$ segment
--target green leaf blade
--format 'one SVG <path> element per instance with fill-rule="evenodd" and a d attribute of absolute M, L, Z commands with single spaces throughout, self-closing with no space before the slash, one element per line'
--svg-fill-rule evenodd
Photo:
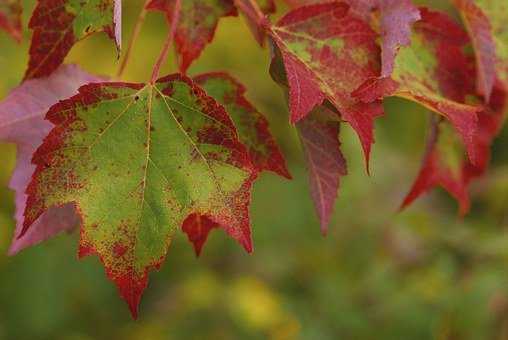
<path fill-rule="evenodd" d="M 206 216 L 223 227 L 248 250 L 252 250 L 248 209 L 251 185 L 256 176 L 245 148 L 238 140 L 233 124 L 222 107 L 186 77 L 175 75 L 161 79 L 154 85 L 115 83 L 94 84 L 80 88 L 80 94 L 53 107 L 47 116 L 56 126 L 34 156 L 37 169 L 28 191 L 29 198 L 25 215 L 25 229 L 48 207 L 75 202 L 82 219 L 80 249 L 80 255 L 97 254 L 105 265 L 108 276 L 116 283 L 122 296 L 128 302 L 133 316 L 137 316 L 137 308 L 150 269 L 159 267 L 165 257 L 174 231 L 180 228 L 187 216 L 196 213 Z"/>

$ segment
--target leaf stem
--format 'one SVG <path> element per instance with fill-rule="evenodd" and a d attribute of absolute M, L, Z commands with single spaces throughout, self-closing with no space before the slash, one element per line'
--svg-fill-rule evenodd
<path fill-rule="evenodd" d="M 265 17 L 259 6 L 257 2 L 252 0 L 235 0 L 235 5 L 245 13 L 252 16 L 253 19 L 257 19 L 257 21 L 261 21 L 261 18 Z"/>
<path fill-rule="evenodd" d="M 117 72 L 116 76 L 119 80 L 121 78 L 125 70 L 129 60 L 132 53 L 133 48 L 138 38 L 147 13 L 147 7 L 151 0 L 146 0 L 138 16 L 137 20 L 135 24 L 134 29 L 129 42 L 126 53 Z"/>
<path fill-rule="evenodd" d="M 171 25 L 166 39 L 160 54 L 154 66 L 150 82 L 153 85 L 157 79 L 159 75 L 160 71 L 162 65 L 166 59 L 171 45 L 173 41 L 180 16 L 181 6 L 181 0 L 176 0 L 175 3 L 171 20 Z"/>
<path fill-rule="evenodd" d="M 266 15 L 264 14 L 256 0 L 234 0 L 235 5 L 248 17 L 249 17 L 262 28 L 265 30 L 269 29 L 271 23 L 267 19 Z"/>

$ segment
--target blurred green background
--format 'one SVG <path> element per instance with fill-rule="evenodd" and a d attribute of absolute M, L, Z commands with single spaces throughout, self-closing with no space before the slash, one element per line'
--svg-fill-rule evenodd
<path fill-rule="evenodd" d="M 248 255 L 222 231 L 214 231 L 198 260 L 182 232 L 178 234 L 169 251 L 167 261 L 159 272 L 154 272 L 142 302 L 139 320 L 134 322 L 96 257 L 76 260 L 77 235 L 62 235 L 11 258 L 5 255 L 13 233 L 13 193 L 6 187 L 15 162 L 15 147 L 0 143 L 0 339 L 88 340 L 92 339 L 371 339 L 508 339 L 508 147 L 508 134 L 505 130 L 495 144 L 493 164 L 487 176 L 473 185 L 473 210 L 463 221 L 456 217 L 456 204 L 443 191 L 437 190 L 419 200 L 405 212 L 397 214 L 397 208 L 417 173 L 424 147 L 428 113 L 415 104 L 395 99 L 385 100 L 386 116 L 378 120 L 370 177 L 365 174 L 361 151 L 357 138 L 349 127 L 344 127 L 342 139 L 351 174 L 343 179 L 328 237 L 322 238 L 310 198 L 302 154 L 294 129 L 289 125 L 284 96 L 268 75 L 269 51 L 259 49 L 240 18 L 228 18 L 221 21 L 214 41 L 190 70 L 190 74 L 225 69 L 247 85 L 248 96 L 267 117 L 288 161 L 294 179 L 289 181 L 264 173 L 255 185 L 251 210 L 255 249 L 254 255 Z M 125 80 L 141 82 L 147 80 L 166 33 L 166 26 L 161 14 L 150 13 L 126 73 Z M 102 33 L 77 44 L 67 59 L 96 74 L 113 75 L 118 66 L 112 42 Z M 21 81 L 27 61 L 29 33 L 25 31 L 25 40 L 19 45 L 0 32 L 0 99 Z M 124 0 L 124 37 L 128 39 L 142 0 Z M 34 5 L 34 0 L 25 2 L 25 24 Z M 171 55 L 163 73 L 176 71 Z M 439 8 L 449 8 L 444 1 L 435 0 Z"/>

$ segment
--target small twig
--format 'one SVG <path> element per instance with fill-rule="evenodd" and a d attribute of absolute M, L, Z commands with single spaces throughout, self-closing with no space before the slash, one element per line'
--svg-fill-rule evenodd
<path fill-rule="evenodd" d="M 266 16 L 261 9 L 257 1 L 253 0 L 234 0 L 235 4 L 245 15 L 249 17 L 253 20 L 261 27 L 265 30 L 270 27 L 270 22 L 268 21 Z"/>
<path fill-rule="evenodd" d="M 166 39 L 161 52 L 155 65 L 154 66 L 150 83 L 154 84 L 158 77 L 160 72 L 160 68 L 166 59 L 171 45 L 173 41 L 180 16 L 181 6 L 181 0 L 176 0 L 175 3 L 171 20 L 171 25 Z"/>
<path fill-rule="evenodd" d="M 134 29 L 129 42 L 125 55 L 117 72 L 116 78 L 120 79 L 121 78 L 125 70 L 129 60 L 132 53 L 133 48 L 138 38 L 147 13 L 147 6 L 151 0 L 146 0 L 140 12 L 134 27 Z"/>

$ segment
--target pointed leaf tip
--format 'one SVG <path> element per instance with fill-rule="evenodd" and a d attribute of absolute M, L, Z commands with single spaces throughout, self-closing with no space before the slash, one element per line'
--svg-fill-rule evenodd
<path fill-rule="evenodd" d="M 198 214 L 192 214 L 183 222 L 182 230 L 186 233 L 189 240 L 192 243 L 197 257 L 199 257 L 201 253 L 203 247 L 206 241 L 211 230 L 219 227 L 218 225 L 205 216 L 202 216 Z"/>
<path fill-rule="evenodd" d="M 122 276 L 114 277 L 112 279 L 116 284 L 120 293 L 121 297 L 125 300 L 128 305 L 131 315 L 134 320 L 138 320 L 139 311 L 139 307 L 142 295 L 148 284 L 148 278 L 146 273 L 142 278 L 137 279 L 134 273 L 128 273 Z"/>
<path fill-rule="evenodd" d="M 97 254 L 105 266 L 108 276 L 117 286 L 135 318 L 141 294 L 147 283 L 149 271 L 160 266 L 165 257 L 174 232 L 179 229 L 189 214 L 197 213 L 208 216 L 213 222 L 222 226 L 249 251 L 252 251 L 249 210 L 251 186 L 257 175 L 245 146 L 240 143 L 233 123 L 224 108 L 188 77 L 177 74 L 162 78 L 154 84 L 135 84 L 116 82 L 92 84 L 81 87 L 78 94 L 53 106 L 47 116 L 55 126 L 35 153 L 32 161 L 38 167 L 27 190 L 28 202 L 25 210 L 26 228 L 50 207 L 74 201 L 82 217 L 80 255 Z M 105 177 L 108 182 L 107 191 L 102 184 Z M 117 150 L 112 158 L 111 150 Z"/>
<path fill-rule="evenodd" d="M 339 139 L 340 123 L 336 121 L 331 121 L 326 118 L 327 110 L 325 107 L 319 107 L 313 111 L 310 115 L 297 124 L 297 129 L 304 152 L 308 172 L 311 191 L 311 196 L 320 221 L 321 231 L 323 235 L 327 234 L 329 224 L 337 196 L 341 177 L 347 175 L 347 168 L 346 161 L 340 150 L 341 145 Z"/>
<path fill-rule="evenodd" d="M 224 17 L 233 16 L 237 16 L 237 11 L 232 0 L 221 1 L 183 0 L 175 35 L 176 51 L 179 57 L 179 68 L 182 73 L 185 73 L 191 65 L 201 54 L 204 49 L 213 39 L 220 19 Z M 153 0 L 148 4 L 147 9 L 163 12 L 170 23 L 173 15 L 175 0 Z"/>
<path fill-rule="evenodd" d="M 467 33 L 450 17 L 445 13 L 430 10 L 426 8 L 420 8 L 421 20 L 415 23 L 410 45 L 401 47 L 396 58 L 396 66 L 392 75 L 393 79 L 398 87 L 393 95 L 414 101 L 447 118 L 459 133 L 473 164 L 477 162 L 475 152 L 474 141 L 477 128 L 477 114 L 483 109 L 466 103 L 468 97 L 475 94 L 474 85 L 474 64 L 472 67 L 470 58 L 464 52 L 468 42 Z M 417 62 L 424 54 L 428 60 L 424 62 Z"/>
<path fill-rule="evenodd" d="M 220 227 L 222 226 L 215 222 L 205 215 L 192 214 L 187 217 L 182 226 L 182 230 L 187 236 L 189 241 L 193 246 L 196 256 L 196 257 L 200 257 L 201 253 L 210 233 L 214 229 L 222 228 Z M 237 235 L 228 231 L 228 228 L 223 227 L 227 233 L 239 243 L 248 253 L 252 253 L 253 249 L 252 242 L 250 235 L 235 236 Z"/>
<path fill-rule="evenodd" d="M 378 37 L 368 24 L 352 12 L 347 4 L 338 2 L 328 2 L 299 7 L 289 12 L 270 29 L 270 34 L 280 53 L 286 76 L 289 91 L 290 121 L 296 124 L 309 114 L 312 110 L 325 102 L 331 103 L 340 114 L 343 120 L 349 123 L 359 136 L 367 161 L 373 139 L 374 119 L 383 114 L 381 101 L 364 102 L 350 95 L 369 79 L 380 77 L 379 50 L 376 41 Z"/>
<path fill-rule="evenodd" d="M 215 72 L 217 73 L 208 73 L 196 76 L 194 79 L 205 91 L 223 105 L 233 121 L 237 130 L 239 139 L 247 148 L 252 161 L 258 171 L 270 171 L 291 180 L 291 176 L 287 168 L 286 161 L 274 137 L 270 132 L 268 120 L 246 99 L 246 88 L 236 79 L 225 73 Z"/>
<path fill-rule="evenodd" d="M 482 121 L 481 132 L 477 137 L 476 144 L 481 160 L 480 164 L 474 165 L 469 159 L 464 156 L 463 147 L 459 141 L 457 133 L 449 122 L 434 116 L 431 124 L 426 153 L 424 157 L 420 171 L 411 189 L 405 198 L 401 206 L 401 210 L 408 206 L 421 195 L 435 187 L 439 186 L 443 188 L 457 201 L 459 206 L 458 213 L 461 218 L 469 211 L 471 205 L 468 190 L 469 185 L 473 179 L 483 174 L 488 166 L 489 157 L 488 150 L 493 139 L 499 130 L 500 118 L 504 112 L 504 108 L 497 108 L 493 106 L 479 116 Z M 495 89 L 492 96 L 498 95 Z"/>

